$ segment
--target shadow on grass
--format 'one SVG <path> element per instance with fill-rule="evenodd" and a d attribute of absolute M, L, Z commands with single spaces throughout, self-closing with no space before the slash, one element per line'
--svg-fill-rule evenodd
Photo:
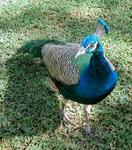
<path fill-rule="evenodd" d="M 60 113 L 59 102 L 54 92 L 51 90 L 49 84 L 48 86 L 49 80 L 48 75 L 45 67 L 39 58 L 34 58 L 29 52 L 28 54 L 28 49 L 30 53 L 30 50 L 34 47 L 34 43 L 38 47 L 38 51 L 41 48 L 42 40 L 28 43 L 18 50 L 18 52 L 10 59 L 6 62 L 6 67 L 8 68 L 9 82 L 8 80 L 7 90 L 5 93 L 4 113 L 6 120 L 3 120 L 1 132 L 0 136 L 3 137 L 7 136 L 24 135 L 22 136 L 31 135 L 29 136 L 49 132 L 53 132 L 59 125 L 61 120 Z"/>

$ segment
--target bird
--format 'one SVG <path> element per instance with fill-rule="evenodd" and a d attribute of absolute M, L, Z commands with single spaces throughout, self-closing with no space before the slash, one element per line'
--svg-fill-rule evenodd
<path fill-rule="evenodd" d="M 90 34 L 83 38 L 80 43 L 68 43 L 70 42 L 62 43 L 55 43 L 54 41 L 46 42 L 43 46 L 41 51 L 43 60 L 46 66 L 49 73 L 50 77 L 56 88 L 63 97 L 64 101 L 69 100 L 79 103 L 84 105 L 85 123 L 84 122 L 86 132 L 89 133 L 91 129 L 89 123 L 89 114 L 91 110 L 92 105 L 96 104 L 106 98 L 116 86 L 118 79 L 118 75 L 113 65 L 110 61 L 105 55 L 105 49 L 100 39 L 105 33 L 109 33 L 110 29 L 107 23 L 103 19 L 99 18 L 97 22 L 97 26 L 96 31 L 92 34 Z M 71 124 L 73 124 L 66 113 L 65 109 L 66 103 L 65 105 L 65 101 L 62 107 L 64 118 Z"/>

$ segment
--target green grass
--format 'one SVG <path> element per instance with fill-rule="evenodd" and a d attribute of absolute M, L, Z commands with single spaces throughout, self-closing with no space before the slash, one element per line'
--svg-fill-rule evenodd
<path fill-rule="evenodd" d="M 105 149 L 116 150 L 128 150 L 132 149 L 132 127 L 131 123 L 132 93 L 132 59 L 131 42 L 132 44 L 131 20 L 132 16 L 130 10 L 131 4 L 130 0 L 76 0 L 67 1 L 57 0 L 6 0 L 4 4 L 0 1 L 0 150 L 51 150 L 51 149 L 56 150 L 70 149 L 77 150 L 101 150 Z M 60 101 L 50 87 L 49 77 L 45 67 L 40 58 L 34 58 L 32 54 L 27 52 L 21 51 L 25 45 L 34 40 L 38 43 L 43 39 L 56 39 L 61 41 L 79 42 L 86 35 L 94 32 L 96 23 L 98 17 L 104 18 L 111 27 L 112 33 L 106 37 L 102 38 L 104 45 L 112 47 L 112 51 L 106 51 L 106 54 L 116 67 L 119 75 L 119 80 L 118 84 L 112 93 L 103 101 L 93 107 L 91 115 L 91 124 L 94 131 L 92 136 L 87 136 L 80 130 L 74 131 L 72 127 L 63 124 L 63 121 L 60 115 Z M 82 106 L 77 106 L 76 112 L 76 126 L 80 125 L 82 121 Z M 67 109 L 71 113 L 73 113 L 70 100 Z M 31 44 L 31 50 L 33 45 Z"/>

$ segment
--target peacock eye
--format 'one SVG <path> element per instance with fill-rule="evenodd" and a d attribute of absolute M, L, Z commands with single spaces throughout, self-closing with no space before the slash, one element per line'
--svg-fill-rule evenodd
<path fill-rule="evenodd" d="M 90 44 L 89 47 L 89 48 L 93 48 L 94 46 L 94 44 Z"/>

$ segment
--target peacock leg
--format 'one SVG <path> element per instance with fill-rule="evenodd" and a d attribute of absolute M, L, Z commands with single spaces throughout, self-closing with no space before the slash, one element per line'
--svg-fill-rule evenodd
<path fill-rule="evenodd" d="M 86 105 L 84 106 L 84 110 L 85 120 L 84 127 L 86 134 L 89 134 L 91 130 L 90 129 L 89 121 L 90 119 L 89 115 L 91 110 L 91 105 Z"/>
<path fill-rule="evenodd" d="M 69 124 L 73 126 L 75 126 L 73 122 L 69 119 L 67 112 L 65 110 L 66 105 L 67 101 L 63 98 L 62 102 L 62 106 L 61 111 L 63 115 L 64 121 Z"/>
<path fill-rule="evenodd" d="M 53 81 L 50 79 L 51 86 L 50 86 L 53 91 L 59 93 L 59 90 Z"/>

